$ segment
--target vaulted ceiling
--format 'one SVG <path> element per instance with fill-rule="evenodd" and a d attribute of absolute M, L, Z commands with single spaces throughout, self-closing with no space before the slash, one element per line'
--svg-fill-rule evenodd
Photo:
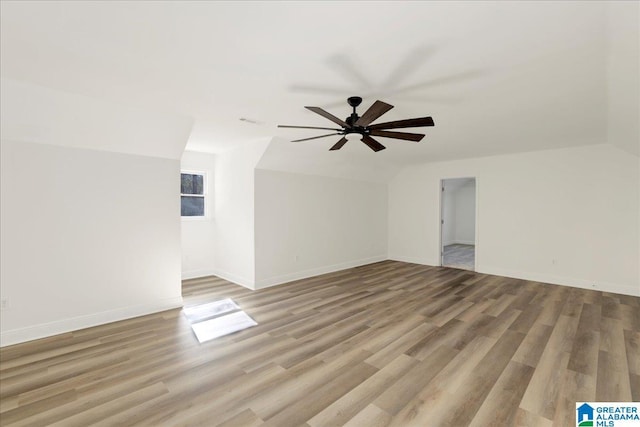
<path fill-rule="evenodd" d="M 1 77 L 102 100 L 131 108 L 194 119 L 186 149 L 217 153 L 254 140 L 276 137 L 285 152 L 291 139 L 317 135 L 315 131 L 278 129 L 277 124 L 326 126 L 332 123 L 302 108 L 306 105 L 321 106 L 342 119 L 350 113 L 346 98 L 355 94 L 364 97 L 362 112 L 378 98 L 396 107 L 379 120 L 384 121 L 431 115 L 437 126 L 426 129 L 427 137 L 419 143 L 380 139 L 389 149 L 375 153 L 359 142 L 349 142 L 340 152 L 326 152 L 338 137 L 303 142 L 305 156 L 344 156 L 354 161 L 371 159 L 398 164 L 499 154 L 612 142 L 638 155 L 638 2 L 365 2 L 148 2 L 142 1 L 120 2 L 17 2 L 3 1 L 1 15 Z"/>

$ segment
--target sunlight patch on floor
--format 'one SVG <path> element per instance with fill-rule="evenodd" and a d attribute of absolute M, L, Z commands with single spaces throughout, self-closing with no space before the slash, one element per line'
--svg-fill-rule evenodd
<path fill-rule="evenodd" d="M 183 309 L 184 313 L 191 323 L 196 323 L 219 315 L 241 309 L 234 301 L 229 298 L 226 299 L 209 303 L 202 304 L 186 308 Z"/>
<path fill-rule="evenodd" d="M 231 299 L 225 299 L 195 306 L 189 307 L 183 309 L 185 315 L 190 322 L 193 330 L 199 342 L 201 343 L 255 326 L 258 324 L 249 316 Z"/>

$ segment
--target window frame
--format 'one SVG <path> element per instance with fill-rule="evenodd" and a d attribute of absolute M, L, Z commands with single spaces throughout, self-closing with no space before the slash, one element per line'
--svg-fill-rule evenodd
<path fill-rule="evenodd" d="M 208 218 L 207 200 L 208 196 L 207 173 L 208 172 L 196 170 L 189 170 L 181 169 L 180 174 L 181 180 L 183 174 L 194 175 L 199 175 L 203 177 L 203 194 L 187 194 L 180 192 L 180 197 L 181 205 L 180 203 L 181 213 L 181 220 L 202 220 Z M 183 216 L 182 213 L 182 197 L 197 197 L 202 198 L 204 202 L 203 215 Z"/>

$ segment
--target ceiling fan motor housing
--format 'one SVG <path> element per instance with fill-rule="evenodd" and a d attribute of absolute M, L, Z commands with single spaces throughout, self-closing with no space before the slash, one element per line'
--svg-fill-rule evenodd
<path fill-rule="evenodd" d="M 345 122 L 349 125 L 350 129 L 345 127 L 345 131 L 349 132 L 350 131 L 354 131 L 358 132 L 360 131 L 364 131 L 364 127 L 359 126 L 355 126 L 355 122 L 361 117 L 354 113 L 353 114 L 345 119 Z"/>

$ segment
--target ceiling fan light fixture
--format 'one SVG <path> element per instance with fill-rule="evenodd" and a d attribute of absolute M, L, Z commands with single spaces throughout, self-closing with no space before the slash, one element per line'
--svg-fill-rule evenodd
<path fill-rule="evenodd" d="M 340 126 L 340 128 L 330 128 L 311 126 L 279 125 L 277 127 L 287 128 L 331 130 L 335 133 L 294 140 L 291 142 L 302 142 L 337 135 L 342 135 L 339 141 L 331 147 L 330 151 L 340 150 L 348 141 L 357 140 L 362 142 L 375 152 L 386 149 L 373 136 L 417 142 L 424 138 L 424 134 L 391 131 L 387 129 L 410 128 L 416 127 L 435 126 L 432 117 L 424 117 L 372 124 L 377 119 L 394 107 L 384 102 L 377 100 L 360 116 L 356 113 L 356 108 L 362 101 L 362 97 L 352 96 L 347 101 L 354 111 L 344 121 L 319 107 L 305 106 L 305 108 L 327 119 Z"/>

